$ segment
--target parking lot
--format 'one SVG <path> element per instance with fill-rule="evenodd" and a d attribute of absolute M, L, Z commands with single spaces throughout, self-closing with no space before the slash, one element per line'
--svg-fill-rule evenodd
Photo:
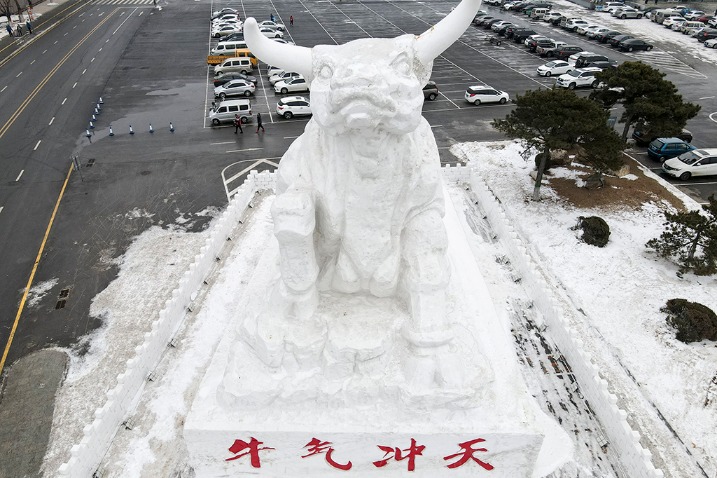
<path fill-rule="evenodd" d="M 472 25 L 456 44 L 435 60 L 431 79 L 437 83 L 440 92 L 436 100 L 424 102 L 424 115 L 433 127 L 445 163 L 455 160 L 446 150 L 455 142 L 475 140 L 492 140 L 502 138 L 488 126 L 491 120 L 506 115 L 512 105 L 488 104 L 474 106 L 464 100 L 467 86 L 486 85 L 507 91 L 512 98 L 530 89 L 553 87 L 556 79 L 537 76 L 536 68 L 548 60 L 528 51 L 523 45 L 503 40 L 499 45 L 488 41 L 495 33 Z M 318 44 L 340 44 L 359 38 L 396 36 L 407 33 L 419 34 L 441 19 L 454 5 L 448 2 L 419 2 L 408 5 L 401 2 L 361 3 L 320 1 L 299 3 L 300 11 L 294 11 L 295 5 L 281 2 L 272 2 L 273 12 L 260 2 L 245 1 L 216 4 L 213 8 L 232 7 L 239 11 L 240 18 L 255 16 L 260 22 L 274 12 L 277 20 L 287 25 L 284 39 L 309 47 Z M 694 144 L 699 147 L 710 147 L 715 123 L 706 115 L 717 110 L 713 96 L 709 92 L 710 79 L 717 78 L 715 65 L 700 61 L 669 44 L 657 42 L 651 51 L 621 52 L 545 22 L 532 19 L 520 13 L 506 11 L 484 4 L 483 9 L 494 15 L 533 29 L 538 33 L 606 56 L 615 61 L 643 61 L 665 72 L 670 80 L 676 83 L 687 100 L 703 104 L 703 114 L 691 121 L 688 127 L 694 134 Z M 282 119 L 276 115 L 276 104 L 281 95 L 275 93 L 269 84 L 264 64 L 252 73 L 258 80 L 252 103 L 253 112 L 262 114 L 264 122 L 290 131 L 283 138 L 290 140 L 298 136 L 309 118 Z M 609 14 L 588 11 L 579 6 L 562 1 L 555 9 L 585 16 L 590 22 L 607 21 Z M 687 188 L 687 192 L 695 197 L 705 198 L 714 188 L 715 182 L 710 181 L 673 182 Z M 634 148 L 628 153 L 649 168 L 659 173 L 659 165 L 647 159 L 643 149 Z M 207 85 L 206 110 L 210 108 L 213 100 L 213 66 L 207 68 Z M 647 19 L 611 20 L 623 23 L 619 27 L 628 31 Z M 588 96 L 591 89 L 575 90 L 579 95 Z M 290 14 L 295 17 L 295 26 L 288 26 Z M 219 41 L 209 38 L 209 49 Z M 685 49 L 701 46 L 697 42 L 693 47 L 685 42 Z M 310 99 L 310 92 L 306 93 L 295 93 Z M 205 128 L 212 128 L 210 122 L 205 120 Z"/>

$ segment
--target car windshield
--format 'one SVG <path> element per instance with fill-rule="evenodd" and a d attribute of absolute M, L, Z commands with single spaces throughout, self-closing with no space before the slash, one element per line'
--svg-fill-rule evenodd
<path fill-rule="evenodd" d="M 707 153 L 702 150 L 697 150 L 695 151 L 691 151 L 678 156 L 679 160 L 687 165 L 692 165 L 703 157 Z"/>
<path fill-rule="evenodd" d="M 548 62 L 545 66 L 550 68 L 563 65 L 562 64 L 562 62 L 561 62 L 551 61 L 553 62 Z"/>
<path fill-rule="evenodd" d="M 580 72 L 577 70 L 571 70 L 571 71 L 567 73 L 569 75 L 573 77 L 578 77 L 580 76 Z"/>

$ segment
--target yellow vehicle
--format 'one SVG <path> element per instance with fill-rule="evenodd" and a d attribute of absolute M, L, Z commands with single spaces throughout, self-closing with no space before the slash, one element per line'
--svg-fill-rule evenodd
<path fill-rule="evenodd" d="M 245 48 L 241 48 L 232 50 L 233 54 L 228 54 L 231 52 L 227 51 L 226 54 L 214 55 L 209 55 L 207 59 L 207 64 L 212 65 L 216 65 L 220 64 L 225 60 L 229 58 L 238 57 L 246 57 L 250 60 L 251 64 L 254 69 L 258 68 L 258 59 L 253 55 L 249 49 Z"/>

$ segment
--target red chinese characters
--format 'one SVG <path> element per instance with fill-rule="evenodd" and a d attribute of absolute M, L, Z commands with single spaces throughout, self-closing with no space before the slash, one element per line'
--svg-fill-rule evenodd
<path fill-rule="evenodd" d="M 378 446 L 385 454 L 383 459 L 373 462 L 374 466 L 379 467 L 379 468 L 387 465 L 390 459 L 394 459 L 397 461 L 401 461 L 408 458 L 408 471 L 415 471 L 415 457 L 420 456 L 425 448 L 423 445 L 416 445 L 416 440 L 412 438 L 410 447 L 404 450 L 397 448 L 379 445 Z"/>
<path fill-rule="evenodd" d="M 316 438 L 312 438 L 312 440 L 303 447 L 308 449 L 308 453 L 301 458 L 305 458 L 322 453 L 326 453 L 325 457 L 328 464 L 335 468 L 345 471 L 350 470 L 353 462 L 349 461 L 345 464 L 341 464 L 333 460 L 332 455 L 334 451 L 333 447 L 330 446 L 332 442 L 323 442 Z"/>
<path fill-rule="evenodd" d="M 477 452 L 487 452 L 487 448 L 473 448 L 473 445 L 484 442 L 485 440 L 481 438 L 457 444 L 462 450 L 455 454 L 444 457 L 444 460 L 451 460 L 458 457 L 461 457 L 453 463 L 446 466 L 449 468 L 457 468 L 461 466 L 471 459 L 486 470 L 491 471 L 494 467 L 490 464 L 480 460 L 473 455 Z"/>
<path fill-rule="evenodd" d="M 261 466 L 260 462 L 259 451 L 264 450 L 272 450 L 275 448 L 267 447 L 259 447 L 264 442 L 258 441 L 255 437 L 250 437 L 249 443 L 242 440 L 235 440 L 231 447 L 228 449 L 234 456 L 226 459 L 225 461 L 231 461 L 236 460 L 246 455 L 250 455 L 251 466 L 255 468 L 260 468 Z"/>

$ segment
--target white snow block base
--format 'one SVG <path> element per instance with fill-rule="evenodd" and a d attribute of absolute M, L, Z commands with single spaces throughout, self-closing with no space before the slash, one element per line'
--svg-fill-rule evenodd
<path fill-rule="evenodd" d="M 270 366 L 259 357 L 268 355 L 256 348 L 271 341 L 272 331 L 261 332 L 261 311 L 267 308 L 267 294 L 277 277 L 278 253 L 274 238 L 267 238 L 268 246 L 251 279 L 242 309 L 225 311 L 237 318 L 217 348 L 185 422 L 184 436 L 197 478 L 232 476 L 301 477 L 328 477 L 349 474 L 364 476 L 476 477 L 529 478 L 548 475 L 572 457 L 572 442 L 559 426 L 540 410 L 521 378 L 505 314 L 493 304 L 452 205 L 448 200 L 445 223 L 448 234 L 452 278 L 448 300 L 449 322 L 459 333 L 446 354 L 414 358 L 419 367 L 424 359 L 428 367 L 446 358 L 466 377 L 462 387 L 413 388 L 403 376 L 412 350 L 401 331 L 408 315 L 398 299 L 322 292 L 317 313 L 326 329 L 318 358 L 306 359 L 297 354 Z M 278 331 L 295 343 L 303 343 L 302 327 L 286 324 Z"/>

